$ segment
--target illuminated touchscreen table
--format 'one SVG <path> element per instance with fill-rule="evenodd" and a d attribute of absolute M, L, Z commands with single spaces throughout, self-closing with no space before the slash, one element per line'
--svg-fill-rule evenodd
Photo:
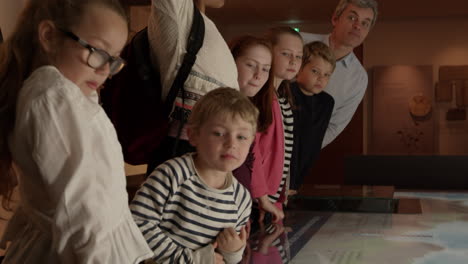
<path fill-rule="evenodd" d="M 332 212 L 319 212 L 307 210 L 297 210 L 287 211 L 287 219 L 284 225 L 290 229 L 288 233 L 283 233 L 283 237 L 278 237 L 276 250 L 281 258 L 277 256 L 265 261 L 260 258 L 255 259 L 251 257 L 249 263 L 274 263 L 361 264 L 397 264 L 404 263 L 427 264 L 464 264 L 468 263 L 468 193 L 442 192 L 394 192 L 394 199 L 418 199 L 420 204 L 420 213 L 412 214 L 374 213 Z"/>

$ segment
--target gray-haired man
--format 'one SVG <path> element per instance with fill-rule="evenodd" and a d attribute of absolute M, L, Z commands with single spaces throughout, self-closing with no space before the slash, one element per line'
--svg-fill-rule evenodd
<path fill-rule="evenodd" d="M 344 129 L 348 125 L 364 95 L 368 84 L 368 78 L 367 73 L 353 52 L 353 49 L 360 45 L 364 41 L 377 19 L 377 2 L 374 0 L 340 0 L 332 17 L 333 31 L 328 35 L 323 35 L 307 33 L 301 33 L 305 43 L 316 41 L 321 41 L 329 45 L 337 61 L 335 70 L 330 79 L 325 91 L 334 97 L 335 103 L 333 113 L 322 144 L 322 148 L 332 142 Z"/>

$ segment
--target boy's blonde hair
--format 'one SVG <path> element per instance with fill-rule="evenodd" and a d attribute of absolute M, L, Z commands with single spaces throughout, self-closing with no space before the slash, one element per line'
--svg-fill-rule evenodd
<path fill-rule="evenodd" d="M 218 114 L 231 115 L 232 117 L 237 116 L 252 125 L 254 134 L 256 132 L 258 115 L 259 115 L 258 110 L 249 99 L 249 98 L 233 88 L 225 87 L 223 88 L 218 88 L 209 92 L 198 101 L 193 108 L 189 118 L 188 124 L 192 130 L 197 130 L 211 117 Z"/>
<path fill-rule="evenodd" d="M 312 56 L 321 58 L 332 65 L 332 70 L 334 70 L 336 65 L 336 61 L 335 57 L 328 46 L 324 43 L 319 41 L 315 41 L 307 44 L 304 46 L 303 55 L 303 60 L 301 68 L 303 68 L 306 64 L 310 62 Z"/>

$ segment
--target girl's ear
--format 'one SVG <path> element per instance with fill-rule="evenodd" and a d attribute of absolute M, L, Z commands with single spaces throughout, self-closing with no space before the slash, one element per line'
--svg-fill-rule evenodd
<path fill-rule="evenodd" d="M 43 50 L 47 53 L 51 53 L 55 52 L 56 46 L 54 43 L 56 43 L 56 29 L 55 25 L 52 21 L 48 20 L 44 20 L 39 23 L 38 28 L 38 36 L 39 42 Z"/>
<path fill-rule="evenodd" d="M 191 128 L 193 127 L 188 127 L 187 131 L 187 135 L 189 140 L 189 143 L 194 147 L 196 147 L 198 143 L 198 130 L 196 129 Z"/>

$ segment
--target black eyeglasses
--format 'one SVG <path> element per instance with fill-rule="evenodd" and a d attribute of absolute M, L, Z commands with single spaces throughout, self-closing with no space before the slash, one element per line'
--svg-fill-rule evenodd
<path fill-rule="evenodd" d="M 107 63 L 109 63 L 110 70 L 109 75 L 111 76 L 116 74 L 126 65 L 125 61 L 121 58 L 112 56 L 105 51 L 101 49 L 96 48 L 92 46 L 88 43 L 71 32 L 64 30 L 60 29 L 60 31 L 70 38 L 78 42 L 82 46 L 90 51 L 87 59 L 87 63 L 91 68 L 96 69 L 103 67 Z"/>

